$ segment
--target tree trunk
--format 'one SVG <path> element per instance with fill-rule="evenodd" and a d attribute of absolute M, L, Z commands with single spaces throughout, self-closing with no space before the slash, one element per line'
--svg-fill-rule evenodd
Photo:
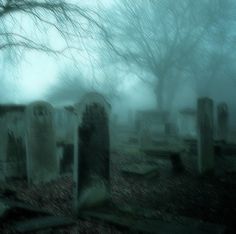
<path fill-rule="evenodd" d="M 155 88 L 155 92 L 157 104 L 157 110 L 161 112 L 164 111 L 164 79 L 159 79 Z"/>

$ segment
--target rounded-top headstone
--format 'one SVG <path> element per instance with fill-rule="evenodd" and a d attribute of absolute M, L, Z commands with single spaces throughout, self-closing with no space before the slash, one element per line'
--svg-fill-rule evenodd
<path fill-rule="evenodd" d="M 96 103 L 102 105 L 105 109 L 106 113 L 109 115 L 111 110 L 111 106 L 107 100 L 106 100 L 104 96 L 96 92 L 90 92 L 83 96 L 79 103 L 74 104 L 75 110 L 76 115 L 81 116 L 84 112 L 86 108 L 87 105 L 91 105 L 92 103 Z"/>
<path fill-rule="evenodd" d="M 59 172 L 58 160 L 56 156 L 56 143 L 55 128 L 53 122 L 53 107 L 48 103 L 43 101 L 39 101 L 31 104 L 27 106 L 26 113 L 27 135 L 26 133 L 27 155 L 27 162 L 28 182 L 33 183 L 46 182 L 56 178 Z"/>

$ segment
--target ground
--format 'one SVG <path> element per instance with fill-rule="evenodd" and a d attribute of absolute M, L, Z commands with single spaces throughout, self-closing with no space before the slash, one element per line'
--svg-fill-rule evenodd
<path fill-rule="evenodd" d="M 212 223 L 225 225 L 231 229 L 230 233 L 234 233 L 236 229 L 236 179 L 235 174 L 219 174 L 216 176 L 211 176 L 199 177 L 194 168 L 196 164 L 196 155 L 183 154 L 182 159 L 185 166 L 185 171 L 181 173 L 177 174 L 173 172 L 170 160 L 145 155 L 139 151 L 136 145 L 128 144 L 124 144 L 117 147 L 111 151 L 111 192 L 113 202 L 121 206 L 126 203 L 127 212 L 132 211 L 132 207 L 136 207 L 148 209 L 147 215 L 165 220 L 173 220 L 180 222 L 184 219 L 193 218 Z M 46 184 L 28 187 L 26 182 L 16 180 L 1 184 L 0 191 L 0 196 L 6 189 L 16 191 L 8 195 L 32 205 L 42 208 L 56 215 L 60 215 L 73 217 L 72 208 L 72 176 L 66 175 L 55 181 Z M 37 234 L 46 233 L 65 233 L 124 233 L 115 226 L 97 222 L 77 220 L 77 224 L 67 228 L 61 228 L 54 230 L 36 232 Z M 159 174 L 151 178 L 147 177 L 128 175 L 122 172 L 122 167 L 127 164 L 143 162 L 158 165 Z M 10 223 L 0 223 L 2 234 L 15 232 L 10 228 Z M 224 159 L 220 158 L 217 163 L 221 163 Z"/>

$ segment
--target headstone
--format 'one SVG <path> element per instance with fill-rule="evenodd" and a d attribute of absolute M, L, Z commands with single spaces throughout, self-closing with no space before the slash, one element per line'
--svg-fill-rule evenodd
<path fill-rule="evenodd" d="M 78 210 L 101 205 L 109 199 L 110 191 L 109 191 L 110 161 L 110 148 L 108 111 L 111 107 L 107 104 L 102 96 L 98 94 L 92 93 L 85 96 L 77 107 L 76 109 L 78 114 L 78 126 L 76 129 L 74 157 L 74 204 L 75 212 L 78 213 Z"/>
<path fill-rule="evenodd" d="M 197 121 L 196 110 L 191 108 L 187 108 L 187 107 L 185 108 L 181 108 L 183 109 L 179 110 L 178 117 L 178 123 L 179 135 L 185 138 L 189 138 L 196 139 L 197 135 Z"/>
<path fill-rule="evenodd" d="M 226 103 L 220 103 L 217 107 L 217 123 L 218 139 L 222 141 L 227 141 L 228 133 L 228 124 L 229 118 L 228 111 L 228 107 Z"/>
<path fill-rule="evenodd" d="M 213 134 L 213 102 L 211 99 L 207 98 L 199 98 L 197 107 L 198 113 L 198 169 L 200 174 L 202 174 L 209 173 L 214 171 L 214 155 Z"/>
<path fill-rule="evenodd" d="M 10 104 L 8 105 L 0 105 L 0 143 L 1 141 L 0 148 L 0 180 L 15 178 L 20 179 L 26 177 L 26 156 L 25 147 L 23 139 L 24 133 L 24 111 L 25 107 L 21 105 L 16 105 Z"/>
<path fill-rule="evenodd" d="M 172 164 L 172 168 L 174 173 L 180 173 L 184 171 L 184 167 L 181 157 L 180 153 L 171 153 L 170 155 L 170 159 Z"/>
<path fill-rule="evenodd" d="M 135 121 L 135 129 L 139 132 L 142 128 L 148 124 L 151 128 L 155 132 L 160 135 L 161 134 L 162 136 L 165 132 L 165 125 L 169 120 L 169 112 L 160 112 L 153 110 L 146 110 L 144 111 L 138 111 L 136 112 Z"/>
<path fill-rule="evenodd" d="M 176 137 L 178 133 L 178 131 L 177 127 L 175 123 L 173 123 L 169 122 L 165 124 L 165 134 L 168 136 L 174 136 Z"/>
<path fill-rule="evenodd" d="M 152 135 L 150 130 L 148 126 L 146 126 L 142 128 L 139 132 L 139 144 L 141 149 L 146 148 L 150 146 L 152 142 Z"/>
<path fill-rule="evenodd" d="M 26 154 L 25 149 L 22 138 L 18 138 L 13 132 L 8 129 L 7 136 L 7 143 L 5 169 L 5 174 L 6 178 L 24 178 L 26 175 Z"/>
<path fill-rule="evenodd" d="M 70 107 L 66 107 L 58 108 L 54 109 L 54 121 L 55 125 L 57 142 L 63 142 L 67 144 L 73 144 L 73 140 L 75 124 L 75 119 L 73 111 L 73 109 L 69 106 Z"/>
<path fill-rule="evenodd" d="M 35 184 L 42 182 L 47 182 L 57 178 L 59 171 L 59 165 L 56 150 L 56 143 L 55 130 L 53 122 L 53 107 L 49 103 L 41 101 L 43 102 L 35 102 L 28 106 L 26 111 L 27 117 L 26 121 L 27 123 L 27 132 L 26 136 L 27 154 L 27 168 L 28 182 Z"/>

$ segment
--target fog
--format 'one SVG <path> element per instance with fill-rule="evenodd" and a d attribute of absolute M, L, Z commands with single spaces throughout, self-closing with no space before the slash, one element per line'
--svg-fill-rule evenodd
<path fill-rule="evenodd" d="M 236 91 L 236 0 L 231 0 L 0 0 L 0 234 L 29 233 L 160 233 L 198 233 L 203 234 L 219 233 L 236 234 Z"/>
<path fill-rule="evenodd" d="M 113 112 L 120 115 L 121 119 L 125 120 L 129 111 L 154 109 L 175 112 L 182 108 L 191 107 L 196 109 L 196 101 L 198 97 L 205 96 L 212 98 L 215 102 L 227 102 L 233 119 L 235 108 L 234 104 L 236 83 L 235 56 L 235 8 L 234 0 L 218 1 L 170 0 L 152 1 L 116 0 L 114 1 L 87 1 L 83 4 L 73 1 L 69 1 L 78 5 L 82 13 L 76 18 L 67 18 L 58 11 L 55 17 L 52 12 L 34 9 L 33 11 L 20 9 L 27 6 L 18 6 L 17 10 L 0 17 L 2 24 L 0 28 L 2 41 L 0 59 L 1 71 L 1 103 L 29 103 L 36 100 L 46 100 L 55 105 L 72 105 L 80 99 L 82 95 L 89 91 L 97 91 L 105 95 L 112 105 Z M 0 1 L 3 11 L 8 1 Z"/>

